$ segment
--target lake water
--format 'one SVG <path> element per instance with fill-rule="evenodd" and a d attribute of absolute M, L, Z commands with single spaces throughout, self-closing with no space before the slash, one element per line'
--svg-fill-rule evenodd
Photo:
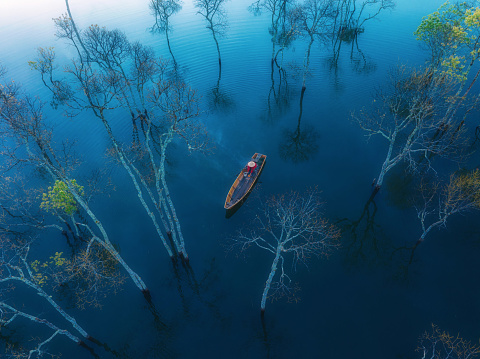
<path fill-rule="evenodd" d="M 116 189 L 109 197 L 97 198 L 94 206 L 128 264 L 141 275 L 151 292 L 156 311 L 154 315 L 141 294 L 128 279 L 120 293 L 105 298 L 102 309 L 75 310 L 64 298 L 56 297 L 90 334 L 108 345 L 109 350 L 90 344 L 101 358 L 415 358 L 418 338 L 433 322 L 443 329 L 479 344 L 480 289 L 476 282 L 480 274 L 478 262 L 480 226 L 476 212 L 450 219 L 447 228 L 433 231 L 419 249 L 406 277 L 396 248 L 415 244 L 422 231 L 414 209 L 404 205 L 400 169 L 389 173 L 385 186 L 375 199 L 377 210 L 373 216 L 363 217 L 354 231 L 346 225 L 359 219 L 386 152 L 386 144 L 378 138 L 367 142 L 363 132 L 351 120 L 351 113 L 369 105 L 375 88 L 385 82 L 389 69 L 402 62 L 412 66 L 424 64 L 427 54 L 412 35 L 423 17 L 439 8 L 443 0 L 398 0 L 396 8 L 367 22 L 351 58 L 351 45 L 343 45 L 337 69 L 329 67 L 331 51 L 328 45 L 314 42 L 310 60 L 311 75 L 306 80 L 301 126 L 316 135 L 313 150 L 308 159 L 297 163 L 281 154 L 286 132 L 297 129 L 302 81 L 293 68 L 302 64 L 308 40 L 298 39 L 284 52 L 289 93 L 281 110 L 274 103 L 269 117 L 268 97 L 271 86 L 269 15 L 254 16 L 248 11 L 249 1 L 233 0 L 225 3 L 229 26 L 225 37 L 218 39 L 223 58 L 220 90 L 228 100 L 224 106 L 212 107 L 212 90 L 218 82 L 218 64 L 215 43 L 190 0 L 186 0 L 181 11 L 172 18 L 171 46 L 186 81 L 202 95 L 202 119 L 215 147 L 212 155 L 188 154 L 180 142 L 171 152 L 167 178 L 183 229 L 191 264 L 200 288 L 196 293 L 183 274 L 175 277 L 170 261 L 122 168 L 113 171 Z M 253 248 L 243 256 L 227 253 L 224 246 L 239 228 L 249 227 L 258 207 L 256 195 L 265 197 L 294 190 L 301 192 L 316 185 L 323 193 L 325 217 L 343 229 L 342 248 L 327 259 L 312 259 L 308 268 L 301 266 L 291 275 L 301 288 L 298 304 L 281 300 L 267 303 L 264 327 L 260 319 L 260 298 L 272 261 L 271 254 Z M 53 19 L 66 12 L 64 0 L 0 0 L 0 61 L 9 71 L 7 76 L 22 84 L 26 90 L 48 101 L 49 97 L 37 73 L 29 69 L 27 62 L 35 58 L 36 47 L 54 46 L 61 63 L 74 55 L 73 49 L 54 37 Z M 170 58 L 164 36 L 147 31 L 153 23 L 147 1 L 107 0 L 70 0 L 70 9 L 78 27 L 84 28 L 92 24 L 123 30 L 129 38 L 154 47 L 157 54 Z M 60 111 L 48 110 L 49 118 L 57 123 L 60 134 L 76 138 L 85 163 L 84 170 L 104 165 L 108 139 L 91 115 L 85 114 L 73 119 L 64 119 Z M 268 155 L 267 164 L 255 192 L 231 219 L 226 219 L 223 205 L 227 191 L 241 168 L 255 151 Z M 64 338 L 55 338 L 48 350 L 68 358 L 90 358 L 91 354 Z M 44 237 L 36 250 L 40 255 L 67 248 L 59 234 Z M 69 327 L 44 304 L 32 303 L 38 315 L 56 319 L 60 326 Z M 128 139 L 130 120 L 126 118 L 113 125 L 119 136 Z M 29 336 L 22 336 L 30 322 L 16 327 L 15 340 L 28 342 Z M 470 167 L 479 165 L 478 155 L 471 160 Z M 275 87 L 280 82 L 275 72 Z"/>

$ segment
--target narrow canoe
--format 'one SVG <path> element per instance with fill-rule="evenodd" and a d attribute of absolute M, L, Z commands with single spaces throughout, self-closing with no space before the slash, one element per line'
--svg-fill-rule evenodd
<path fill-rule="evenodd" d="M 247 166 L 244 167 L 239 174 L 230 189 L 226 198 L 224 209 L 230 210 L 242 203 L 242 202 L 250 191 L 251 191 L 262 171 L 266 160 L 266 155 L 255 153 L 252 157 L 251 161 L 255 162 L 257 165 L 252 174 L 248 174 Z"/>

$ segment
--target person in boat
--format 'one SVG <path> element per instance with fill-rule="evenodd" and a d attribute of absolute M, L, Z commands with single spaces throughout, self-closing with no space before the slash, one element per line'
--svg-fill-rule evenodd
<path fill-rule="evenodd" d="M 247 171 L 248 175 L 252 174 L 256 168 L 257 166 L 256 162 L 252 161 L 250 161 L 249 163 L 248 161 L 247 167 Z"/>

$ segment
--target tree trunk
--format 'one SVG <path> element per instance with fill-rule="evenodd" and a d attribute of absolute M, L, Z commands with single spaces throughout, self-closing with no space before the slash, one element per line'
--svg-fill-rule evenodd
<path fill-rule="evenodd" d="M 168 25 L 165 31 L 166 38 L 169 51 L 172 57 L 174 63 L 174 67 L 177 68 L 177 63 L 172 51 L 170 44 L 168 32 Z"/>
<path fill-rule="evenodd" d="M 22 274 L 22 277 L 11 276 L 8 280 L 18 281 L 23 283 L 29 287 L 37 291 L 37 294 L 42 297 L 49 302 L 52 307 L 65 319 L 72 324 L 72 325 L 83 337 L 88 338 L 89 336 L 87 332 L 77 323 L 75 319 L 67 313 L 53 300 L 51 296 L 46 293 L 40 286 L 26 278 Z M 31 270 L 27 267 L 29 273 L 31 276 Z"/>
<path fill-rule="evenodd" d="M 108 122 L 105 118 L 101 110 L 99 116 L 101 120 L 114 147 L 115 151 L 118 156 L 121 163 L 126 170 L 130 177 L 134 185 L 137 192 L 138 197 L 145 210 L 151 219 L 163 244 L 167 251 L 171 258 L 173 254 L 160 229 L 155 216 L 145 201 L 141 188 L 132 170 L 131 165 L 128 160 L 124 155 L 112 132 L 112 131 Z"/>
<path fill-rule="evenodd" d="M 265 311 L 266 302 L 271 285 L 277 269 L 278 262 L 281 256 L 281 253 L 283 249 L 283 247 L 280 243 L 277 248 L 276 254 L 274 260 L 272 264 L 270 273 L 266 282 L 261 301 L 261 313 L 263 314 Z"/>
<path fill-rule="evenodd" d="M 5 303 L 0 302 L 0 307 L 5 308 L 19 316 L 21 316 L 35 322 L 43 324 L 55 331 L 54 335 L 53 335 L 43 343 L 49 342 L 55 335 L 59 334 L 67 336 L 70 339 L 78 344 L 81 344 L 81 340 L 79 338 L 72 334 L 67 330 L 63 330 L 59 328 L 55 325 L 46 320 L 29 314 L 18 310 L 12 307 Z"/>
<path fill-rule="evenodd" d="M 213 23 L 211 22 L 210 21 L 211 27 L 210 26 L 212 33 L 216 46 L 218 54 L 219 70 L 220 74 L 221 72 L 221 66 L 222 64 L 220 50 L 217 38 L 216 39 L 215 30 L 213 28 Z"/>

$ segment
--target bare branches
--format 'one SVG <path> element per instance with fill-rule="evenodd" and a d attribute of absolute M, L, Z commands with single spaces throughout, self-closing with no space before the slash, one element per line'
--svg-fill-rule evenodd
<path fill-rule="evenodd" d="M 354 115 L 355 119 L 366 132 L 368 137 L 378 135 L 386 139 L 389 144 L 388 151 L 376 184 L 378 190 L 381 186 L 385 175 L 389 170 L 402 161 L 406 161 L 412 171 L 432 169 L 431 159 L 436 156 L 457 160 L 462 160 L 465 129 L 461 122 L 452 121 L 446 122 L 450 106 L 450 95 L 454 84 L 447 78 L 429 70 L 411 70 L 401 67 L 390 75 L 390 82 L 388 87 L 378 90 L 373 103 L 373 109 L 369 111 L 362 111 L 360 115 Z"/>
<path fill-rule="evenodd" d="M 314 37 L 324 38 L 328 34 L 331 32 L 332 19 L 334 15 L 333 8 L 333 0 L 306 0 L 306 1 L 292 9 L 290 16 L 292 20 L 297 26 L 297 30 L 304 34 L 309 36 L 313 40 Z"/>
<path fill-rule="evenodd" d="M 348 35 L 345 33 L 354 33 L 355 35 L 363 31 L 362 27 L 365 22 L 377 17 L 381 11 L 394 9 L 395 5 L 394 0 L 365 0 L 361 1 L 355 0 L 336 0 L 336 17 L 335 22 L 337 25 L 337 31 L 344 36 Z"/>
<path fill-rule="evenodd" d="M 233 247 L 243 251 L 254 245 L 271 253 L 275 256 L 272 265 L 264 290 L 261 303 L 261 311 L 265 311 L 266 300 L 272 287 L 274 293 L 280 294 L 294 293 L 291 286 L 292 282 L 285 269 L 285 256 L 290 254 L 293 269 L 299 262 L 306 265 L 309 259 L 314 256 L 327 256 L 340 245 L 338 241 L 340 234 L 338 230 L 321 217 L 320 211 L 322 204 L 319 200 L 319 194 L 315 189 L 303 195 L 293 192 L 286 195 L 273 196 L 263 204 L 261 214 L 257 215 L 254 224 L 249 228 L 247 233 L 241 230 L 233 240 Z M 278 280 L 274 281 L 278 269 L 280 273 Z"/>
<path fill-rule="evenodd" d="M 480 353 L 480 346 L 474 344 L 464 339 L 458 334 L 455 336 L 450 335 L 449 333 L 441 330 L 436 325 L 432 324 L 432 328 L 431 332 L 426 331 L 419 339 L 419 344 L 416 350 L 421 356 L 422 359 L 434 358 L 443 359 L 473 359 L 479 357 Z"/>
<path fill-rule="evenodd" d="M 381 11 L 394 9 L 395 5 L 394 0 L 366 0 L 359 6 L 359 10 L 358 15 L 356 20 L 357 28 L 361 29 L 364 23 L 368 21 L 377 17 Z"/>
<path fill-rule="evenodd" d="M 69 199 L 69 206 L 73 204 L 75 210 L 80 209 L 85 213 L 100 233 L 102 244 L 111 254 L 127 271 L 140 290 L 146 292 L 147 288 L 139 276 L 131 270 L 110 242 L 107 232 L 98 218 L 92 211 L 83 195 L 83 191 L 69 175 L 72 169 L 71 163 L 77 163 L 68 158 L 71 152 L 62 147 L 59 152 L 51 141 L 53 131 L 46 127 L 42 110 L 42 103 L 20 94 L 18 88 L 9 86 L 0 99 L 0 128 L 8 129 L 5 133 L 12 137 L 20 146 L 22 151 L 17 151 L 12 154 L 13 158 L 18 158 L 34 168 L 39 168 L 48 173 L 53 180 L 62 185 L 60 200 L 67 204 L 64 200 Z M 72 213 L 64 212 L 72 219 L 72 223 L 78 232 L 76 220 L 72 216 L 74 212 L 72 207 Z"/>
<path fill-rule="evenodd" d="M 435 184 L 432 186 L 426 186 L 423 182 L 420 190 L 423 200 L 423 206 L 417 208 L 418 217 L 422 225 L 423 232 L 419 241 L 423 241 L 430 230 L 437 227 L 445 226 L 448 218 L 452 215 L 461 213 L 472 210 L 480 209 L 480 169 L 471 172 L 454 174 L 450 175 L 450 182 L 442 186 Z M 433 221 L 427 224 L 427 219 L 430 219 L 430 215 L 433 215 Z"/>
<path fill-rule="evenodd" d="M 28 288 L 32 289 L 36 292 L 38 296 L 44 299 L 65 319 L 72 324 L 76 331 L 86 338 L 88 337 L 87 332 L 77 324 L 76 319 L 66 313 L 42 287 L 46 279 L 42 274 L 37 272 L 28 261 L 28 256 L 31 244 L 30 242 L 20 242 L 18 243 L 8 239 L 6 235 L 0 234 L 0 284 L 6 286 L 11 285 L 15 283 L 24 285 Z"/>
<path fill-rule="evenodd" d="M 123 32 L 116 30 L 110 30 L 93 25 L 81 32 L 72 31 L 74 24 L 68 17 L 55 21 L 62 37 L 75 44 L 81 42 L 86 55 L 79 54 L 79 59 L 74 61 L 66 70 L 69 77 L 59 80 L 40 72 L 47 86 L 53 93 L 55 102 L 65 106 L 67 115 L 73 116 L 84 110 L 92 111 L 102 124 L 111 142 L 114 156 L 127 172 L 143 207 L 150 218 L 169 256 L 173 258 L 178 253 L 188 258 L 178 219 L 164 178 L 166 152 L 168 145 L 176 139 L 184 140 L 189 151 L 208 151 L 208 141 L 205 129 L 197 120 L 200 114 L 196 92 L 177 77 L 167 77 L 167 62 L 156 57 L 153 50 L 136 42 L 130 43 Z M 132 124 L 133 144 L 123 144 L 117 137 L 112 129 L 111 121 L 129 118 Z M 174 6 L 173 2 L 158 1 L 151 6 Z M 121 108 L 125 110 L 125 116 L 111 115 L 112 111 Z M 173 250 L 166 238 L 171 232 L 175 246 Z M 64 89 L 75 88 L 79 91 L 58 91 Z M 155 182 L 155 190 L 149 186 Z M 34 63 L 39 63 L 46 60 L 38 60 Z M 52 83 L 62 84 L 55 87 Z M 44 57 L 40 50 L 39 57 Z M 53 64 L 49 67 L 55 69 Z"/>
<path fill-rule="evenodd" d="M 218 55 L 219 67 L 219 80 L 221 76 L 221 65 L 222 65 L 220 49 L 218 41 L 217 36 L 224 36 L 226 32 L 228 25 L 226 15 L 224 8 L 224 4 L 226 0 L 195 0 L 194 4 L 198 11 L 197 13 L 203 16 L 207 23 L 207 29 L 211 30 L 213 38 L 215 42 L 217 50 Z"/>
<path fill-rule="evenodd" d="M 169 20 L 170 17 L 180 11 L 182 7 L 181 1 L 171 0 L 151 0 L 149 4 L 150 9 L 155 18 L 155 22 L 150 31 L 157 32 L 167 32 L 171 30 L 171 26 Z"/>
<path fill-rule="evenodd" d="M 80 339 L 66 330 L 60 328 L 54 324 L 46 320 L 19 310 L 9 305 L 2 301 L 0 301 L 0 327 L 6 327 L 19 318 L 25 318 L 33 322 L 41 324 L 49 328 L 53 331 L 53 334 L 49 337 L 37 344 L 35 348 L 28 351 L 17 351 L 11 355 L 15 358 L 35 358 L 50 354 L 43 348 L 58 335 L 64 335 L 73 341 L 77 344 L 81 343 Z"/>
<path fill-rule="evenodd" d="M 177 64 L 170 45 L 169 33 L 171 30 L 170 17 L 180 11 L 182 7 L 182 2 L 178 0 L 151 0 L 149 4 L 150 9 L 155 18 L 155 22 L 151 29 L 152 32 L 164 32 L 166 37 L 168 47 L 176 68 Z"/>
<path fill-rule="evenodd" d="M 211 30 L 212 32 L 221 36 L 225 34 L 227 27 L 226 13 L 224 9 L 224 4 L 227 0 L 195 0 L 195 6 L 198 10 L 198 14 L 202 15 L 206 20 L 208 24 L 207 28 Z"/>
<path fill-rule="evenodd" d="M 310 41 L 304 56 L 302 90 L 306 87 L 306 78 L 310 71 L 310 55 L 313 42 L 318 38 L 326 38 L 332 31 L 328 28 L 332 25 L 333 11 L 332 7 L 333 1 L 331 0 L 306 0 L 305 2 L 295 7 L 289 12 L 288 16 L 292 25 L 291 26 L 295 33 L 301 35 L 308 36 Z"/>
<path fill-rule="evenodd" d="M 66 260 L 60 271 L 57 271 L 54 276 L 55 286 L 59 288 L 66 289 L 73 294 L 77 307 L 83 309 L 87 306 L 102 307 L 102 300 L 109 294 L 116 294 L 121 288 L 126 278 L 119 273 L 119 264 L 111 254 L 106 250 L 97 237 L 93 237 L 89 245 L 78 253 L 74 255 L 72 259 Z"/>

